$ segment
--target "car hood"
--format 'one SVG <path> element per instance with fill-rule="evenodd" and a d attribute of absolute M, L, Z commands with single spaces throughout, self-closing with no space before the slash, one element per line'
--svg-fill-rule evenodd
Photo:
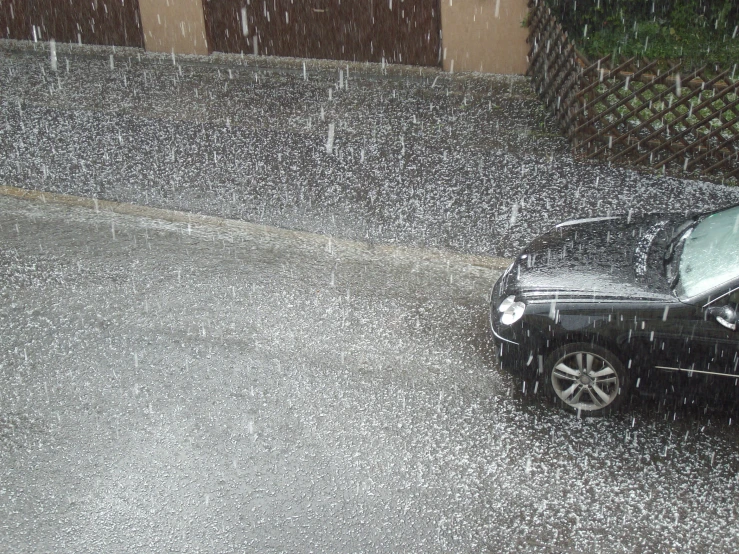
<path fill-rule="evenodd" d="M 673 230 L 686 217 L 672 214 L 651 214 L 633 218 L 625 217 L 593 218 L 563 222 L 531 242 L 516 259 L 506 275 L 504 286 L 507 294 L 514 294 L 532 301 L 556 298 L 560 301 L 570 298 L 607 301 L 612 300 L 647 300 L 662 301 L 674 299 L 664 272 L 663 255 Z"/>

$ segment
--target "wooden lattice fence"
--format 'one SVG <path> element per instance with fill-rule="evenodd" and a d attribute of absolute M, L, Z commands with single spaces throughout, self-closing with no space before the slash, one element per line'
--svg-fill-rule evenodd
<path fill-rule="evenodd" d="M 674 174 L 708 177 L 714 180 L 733 181 L 739 177 L 739 80 L 735 78 L 737 67 L 723 68 L 713 65 L 695 68 L 683 67 L 682 63 L 632 58 L 619 60 L 610 55 L 593 62 L 580 53 L 542 0 L 530 0 L 529 39 L 530 48 L 528 74 L 536 91 L 553 115 L 579 155 L 618 163 L 642 165 Z"/>

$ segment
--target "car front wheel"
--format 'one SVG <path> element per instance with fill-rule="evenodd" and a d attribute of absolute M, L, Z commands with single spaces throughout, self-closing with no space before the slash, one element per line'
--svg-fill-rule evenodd
<path fill-rule="evenodd" d="M 616 411 L 624 400 L 628 384 L 627 375 L 622 363 L 613 353 L 597 345 L 586 343 L 574 343 L 560 347 L 551 353 L 546 362 L 544 376 L 546 390 L 567 409 L 585 416 L 602 416 Z"/>

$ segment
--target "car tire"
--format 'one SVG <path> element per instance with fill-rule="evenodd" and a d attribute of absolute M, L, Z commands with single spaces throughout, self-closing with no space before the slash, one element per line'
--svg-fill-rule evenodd
<path fill-rule="evenodd" d="M 564 408 L 581 416 L 603 416 L 616 412 L 624 401 L 629 384 L 628 376 L 623 364 L 612 352 L 598 345 L 587 343 L 572 343 L 557 348 L 548 356 L 544 365 L 544 372 L 540 377 L 543 381 L 543 390 Z"/>

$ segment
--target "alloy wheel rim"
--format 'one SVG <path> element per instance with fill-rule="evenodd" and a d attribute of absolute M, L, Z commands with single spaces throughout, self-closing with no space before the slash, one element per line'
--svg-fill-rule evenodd
<path fill-rule="evenodd" d="M 575 409 L 585 411 L 593 411 L 603 409 L 612 403 L 617 397 L 620 385 L 618 374 L 612 365 L 603 358 L 591 352 L 580 351 L 566 354 L 555 364 L 551 374 L 551 379 L 554 390 L 558 397 L 566 404 Z"/>

